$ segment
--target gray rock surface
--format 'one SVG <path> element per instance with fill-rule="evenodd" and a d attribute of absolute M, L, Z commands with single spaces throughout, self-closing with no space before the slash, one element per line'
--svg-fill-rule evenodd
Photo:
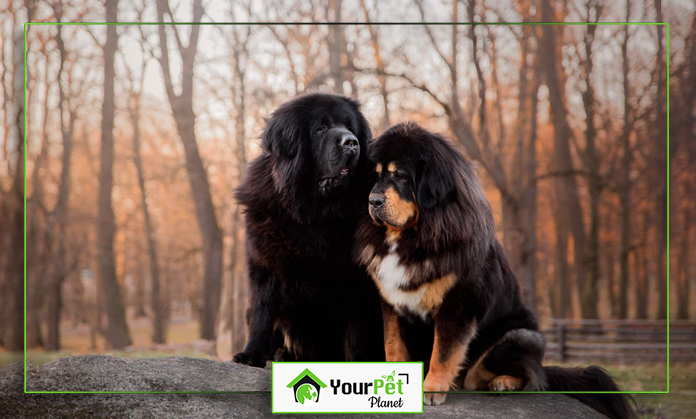
<path fill-rule="evenodd" d="M 122 418 L 168 418 L 189 417 L 226 418 L 293 417 L 286 415 L 272 415 L 270 401 L 270 370 L 195 358 L 177 357 L 150 359 L 119 358 L 110 356 L 76 356 L 58 360 L 39 367 L 29 366 L 27 377 L 28 390 L 33 391 L 255 391 L 264 393 L 230 394 L 24 394 L 23 389 L 23 364 L 18 362 L 0 369 L 0 416 L 13 418 L 32 417 L 50 418 L 55 417 L 88 418 L 99 417 Z M 482 418 L 562 419 L 601 418 L 598 413 L 574 399 L 563 395 L 495 394 L 449 394 L 445 404 L 440 406 L 425 406 L 424 415 L 388 415 L 389 419 L 405 416 L 433 418 Z M 301 415 L 305 417 L 326 417 L 326 415 Z M 385 415 L 363 415 L 383 419 Z"/>

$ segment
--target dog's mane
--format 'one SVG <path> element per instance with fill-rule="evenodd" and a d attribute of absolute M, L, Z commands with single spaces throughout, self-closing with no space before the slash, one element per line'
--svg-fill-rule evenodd
<path fill-rule="evenodd" d="M 358 202 L 362 196 L 360 192 L 370 187 L 363 185 L 368 169 L 365 149 L 361 153 L 353 180 L 344 191 L 327 198 L 318 196 L 313 183 L 310 158 L 311 150 L 299 139 L 304 135 L 302 118 L 306 109 L 312 106 L 317 106 L 314 101 L 326 100 L 317 94 L 307 94 L 280 106 L 269 118 L 261 138 L 263 153 L 249 164 L 245 177 L 234 194 L 239 203 L 249 209 L 261 211 L 280 219 L 289 219 L 300 224 L 307 224 L 318 221 L 359 215 L 359 208 L 365 207 L 364 202 Z M 356 133 L 365 145 L 371 136 L 367 122 L 359 109 L 359 103 L 347 97 L 341 97 L 355 113 L 362 132 Z"/>
<path fill-rule="evenodd" d="M 246 211 L 252 209 L 263 212 L 278 219 L 289 219 L 300 224 L 307 224 L 323 220 L 353 216 L 357 216 L 364 205 L 360 206 L 358 202 L 364 193 L 360 195 L 360 190 L 366 187 L 360 184 L 359 179 L 367 169 L 364 162 L 360 162 L 356 169 L 356 185 L 350 184 L 345 191 L 333 199 L 318 199 L 308 191 L 306 177 L 299 173 L 290 176 L 291 181 L 285 189 L 278 190 L 275 183 L 274 162 L 272 156 L 263 154 L 249 164 L 245 177 L 241 184 L 236 190 L 234 195 L 239 204 L 246 207 Z"/>
<path fill-rule="evenodd" d="M 430 208 L 420 208 L 420 221 L 417 233 L 421 244 L 435 252 L 440 252 L 447 249 L 460 249 L 464 256 L 465 268 L 471 273 L 479 270 L 484 264 L 489 251 L 496 240 L 494 221 L 490 204 L 485 196 L 472 163 L 467 160 L 447 141 L 441 135 L 428 133 L 432 137 L 431 148 L 423 156 L 429 164 L 442 169 L 436 172 L 445 176 L 451 176 L 454 186 L 453 191 L 442 198 L 438 204 Z"/>
<path fill-rule="evenodd" d="M 482 268 L 490 251 L 497 241 L 495 234 L 495 227 L 491 207 L 484 194 L 473 164 L 463 156 L 441 135 L 427 131 L 415 123 L 410 122 L 394 126 L 382 135 L 401 139 L 407 146 L 406 151 L 414 168 L 419 162 L 424 162 L 425 166 L 422 182 L 428 177 L 429 186 L 436 198 L 434 205 L 423 205 L 422 197 L 417 197 L 419 209 L 419 221 L 415 230 L 408 230 L 402 234 L 404 239 L 413 238 L 421 257 L 439 259 L 438 267 L 444 270 L 454 270 L 464 273 L 476 273 Z M 365 231 L 357 234 L 365 237 Z"/>

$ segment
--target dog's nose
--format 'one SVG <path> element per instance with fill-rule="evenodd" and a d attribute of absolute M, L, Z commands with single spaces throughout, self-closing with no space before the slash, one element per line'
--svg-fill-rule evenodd
<path fill-rule="evenodd" d="M 370 206 L 374 208 L 378 208 L 382 207 L 385 203 L 385 199 L 383 195 L 373 194 L 372 193 L 369 197 L 369 202 Z"/>
<path fill-rule="evenodd" d="M 351 134 L 346 134 L 348 135 L 344 135 L 340 142 L 340 146 L 341 146 L 343 150 L 354 154 L 358 154 L 359 150 L 359 142 L 355 136 Z"/>

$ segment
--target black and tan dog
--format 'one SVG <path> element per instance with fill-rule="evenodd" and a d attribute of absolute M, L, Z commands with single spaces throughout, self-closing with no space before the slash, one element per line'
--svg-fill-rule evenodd
<path fill-rule="evenodd" d="M 604 370 L 595 366 L 582 369 L 542 367 L 545 343 L 534 317 L 522 302 L 517 281 L 496 238 L 491 208 L 482 190 L 472 165 L 445 140 L 413 123 L 393 126 L 370 144 L 370 158 L 375 168 L 377 179 L 369 198 L 369 214 L 358 228 L 354 257 L 368 269 L 382 296 L 386 356 L 388 361 L 424 360 L 427 370 L 424 386 L 426 404 L 441 404 L 447 395 L 441 393 L 457 387 L 469 390 L 494 390 L 617 391 L 618 387 Z M 626 399 L 618 394 L 572 394 L 576 398 L 613 418 L 633 417 L 633 413 Z"/>

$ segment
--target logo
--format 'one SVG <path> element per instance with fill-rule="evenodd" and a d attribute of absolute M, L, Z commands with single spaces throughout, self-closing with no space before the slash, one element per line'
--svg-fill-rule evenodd
<path fill-rule="evenodd" d="M 379 363 L 374 362 L 272 362 L 272 413 L 423 413 L 423 364 L 412 362 Z"/>
<path fill-rule="evenodd" d="M 301 373 L 292 381 L 287 386 L 287 388 L 293 388 L 295 402 L 298 402 L 304 405 L 313 402 L 318 402 L 321 389 L 327 387 L 321 380 L 308 369 L 306 369 Z"/>

